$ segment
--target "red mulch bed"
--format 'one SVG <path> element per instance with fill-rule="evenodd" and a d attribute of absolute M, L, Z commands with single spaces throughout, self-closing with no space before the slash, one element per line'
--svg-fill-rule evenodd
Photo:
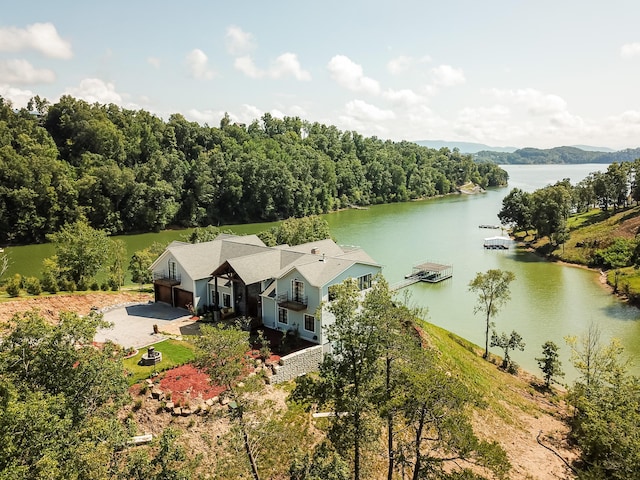
<path fill-rule="evenodd" d="M 171 391 L 172 395 L 171 398 L 173 402 L 182 402 L 187 399 L 195 399 L 199 397 L 205 400 L 218 396 L 226 389 L 224 387 L 212 385 L 207 374 L 198 369 L 191 364 L 188 364 L 172 369 L 164 373 L 160 382 L 160 387 L 164 392 Z"/>

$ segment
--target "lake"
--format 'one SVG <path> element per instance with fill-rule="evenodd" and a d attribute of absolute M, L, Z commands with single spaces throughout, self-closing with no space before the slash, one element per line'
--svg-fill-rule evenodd
<path fill-rule="evenodd" d="M 599 283 L 598 274 L 584 269 L 551 263 L 534 254 L 515 248 L 504 251 L 483 249 L 483 238 L 498 234 L 500 230 L 480 229 L 479 224 L 499 224 L 498 215 L 503 197 L 515 186 L 529 192 L 567 177 L 574 184 L 595 170 L 606 169 L 606 165 L 520 165 L 504 167 L 510 174 L 509 187 L 491 190 L 479 195 L 463 195 L 399 204 L 374 206 L 366 210 L 349 210 L 327 215 L 331 230 L 338 243 L 360 245 L 375 259 L 383 264 L 385 277 L 392 284 L 403 279 L 413 266 L 426 260 L 453 265 L 453 278 L 437 284 L 418 283 L 408 288 L 412 305 L 428 309 L 428 321 L 484 346 L 484 317 L 473 313 L 477 295 L 468 291 L 468 285 L 477 273 L 497 268 L 514 272 L 517 279 L 511 284 L 511 299 L 495 317 L 496 331 L 509 333 L 514 330 L 521 334 L 526 344 L 525 352 L 513 352 L 512 358 L 524 368 L 532 372 L 539 372 L 535 357 L 541 356 L 541 345 L 550 339 L 559 346 L 567 381 L 576 377 L 568 362 L 569 351 L 564 341 L 566 335 L 582 335 L 592 322 L 599 326 L 605 339 L 616 337 L 621 339 L 628 354 L 633 358 L 640 358 L 640 311 L 621 302 Z"/>
<path fill-rule="evenodd" d="M 499 230 L 479 229 L 480 224 L 499 224 L 497 216 L 503 199 L 514 186 L 529 192 L 567 177 L 574 184 L 593 171 L 606 169 L 606 165 L 519 165 L 504 167 L 510 174 L 509 187 L 490 190 L 480 195 L 459 195 L 400 204 L 378 205 L 362 210 L 347 210 L 325 215 L 334 237 L 340 244 L 361 246 L 377 261 L 383 265 L 383 272 L 390 284 L 399 281 L 416 265 L 426 260 L 453 265 L 453 278 L 438 284 L 419 283 L 407 288 L 413 305 L 427 309 L 429 321 L 480 345 L 484 345 L 484 319 L 473 311 L 477 296 L 468 290 L 468 285 L 477 273 L 496 268 L 515 272 L 516 278 L 511 287 L 511 299 L 495 318 L 497 332 L 517 330 L 526 343 L 525 352 L 513 352 L 513 359 L 524 368 L 535 373 L 539 372 L 535 357 L 541 356 L 541 345 L 550 339 L 559 346 L 567 381 L 576 377 L 568 362 L 568 349 L 563 338 L 567 335 L 582 335 L 592 323 L 599 325 L 605 339 L 616 337 L 620 339 L 631 358 L 640 358 L 640 310 L 622 303 L 599 284 L 598 274 L 584 269 L 551 263 L 531 253 L 514 248 L 504 251 L 483 249 L 483 238 L 497 234 Z M 7 248 L 13 261 L 12 270 L 22 273 L 34 262 L 36 272 L 40 272 L 42 259 L 54 252 L 49 244 Z M 131 253 L 156 241 L 168 241 L 179 238 L 185 231 L 170 231 L 125 237 Z M 254 233 L 267 228 L 269 223 L 230 227 L 238 233 Z M 640 374 L 640 370 L 634 366 L 634 373 Z"/>

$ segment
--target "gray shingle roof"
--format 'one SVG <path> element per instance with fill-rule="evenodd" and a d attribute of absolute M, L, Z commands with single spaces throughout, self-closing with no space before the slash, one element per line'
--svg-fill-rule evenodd
<path fill-rule="evenodd" d="M 352 249 L 344 250 L 331 239 L 323 240 L 295 246 L 282 245 L 273 248 L 267 247 L 256 235 L 240 236 L 220 235 L 215 241 L 192 244 L 174 242 L 167 249 L 190 277 L 196 280 L 211 277 L 213 272 L 226 265 L 230 266 L 243 281 L 247 285 L 273 278 L 278 278 L 295 268 L 314 286 L 322 286 L 355 263 L 363 263 L 378 265 L 367 253 L 360 249 Z"/>

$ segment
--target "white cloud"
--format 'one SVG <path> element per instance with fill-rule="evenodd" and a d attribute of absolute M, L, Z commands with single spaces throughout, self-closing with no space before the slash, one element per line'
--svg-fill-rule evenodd
<path fill-rule="evenodd" d="M 188 120 L 197 122 L 201 124 L 207 123 L 210 126 L 218 126 L 222 117 L 223 117 L 225 112 L 211 110 L 207 110 L 189 109 L 185 115 Z"/>
<path fill-rule="evenodd" d="M 147 59 L 147 63 L 148 63 L 152 66 L 157 69 L 159 68 L 161 64 L 161 60 L 159 58 L 155 57 L 148 57 Z"/>
<path fill-rule="evenodd" d="M 277 79 L 288 76 L 292 76 L 298 80 L 303 81 L 311 80 L 311 74 L 302 68 L 295 54 L 291 53 L 284 53 L 278 57 L 268 70 L 264 70 L 257 67 L 250 56 L 243 56 L 235 59 L 234 64 L 235 68 L 242 72 L 250 78 L 262 78 L 267 77 Z"/>
<path fill-rule="evenodd" d="M 525 89 L 508 90 L 494 89 L 490 90 L 490 93 L 499 99 L 512 101 L 512 102 L 523 105 L 532 115 L 550 115 L 565 111 L 567 107 L 566 101 L 557 95 L 551 94 L 546 94 L 535 89 L 529 88 Z"/>
<path fill-rule="evenodd" d="M 253 120 L 258 119 L 258 120 L 263 116 L 264 112 L 257 107 L 252 105 L 247 104 L 243 104 L 241 111 L 238 117 L 243 123 L 250 124 Z"/>
<path fill-rule="evenodd" d="M 296 54 L 287 52 L 279 56 L 269 71 L 270 77 L 277 78 L 290 75 L 301 81 L 307 81 L 311 80 L 311 74 L 307 71 L 302 69 L 302 68 Z"/>
<path fill-rule="evenodd" d="M 191 76 L 196 79 L 201 80 L 209 80 L 215 77 L 215 72 L 209 68 L 207 55 L 201 49 L 194 49 L 187 55 L 186 60 Z"/>
<path fill-rule="evenodd" d="M 397 57 L 390 60 L 387 64 L 387 70 L 393 75 L 398 75 L 410 69 L 415 64 L 427 62 L 431 61 L 431 56 L 424 56 L 417 59 L 410 56 L 401 55 Z"/>
<path fill-rule="evenodd" d="M 393 103 L 402 105 L 407 106 L 412 106 L 421 104 L 426 102 L 427 98 L 423 96 L 416 93 L 410 89 L 404 89 L 398 90 L 388 89 L 383 93 L 383 97 Z"/>
<path fill-rule="evenodd" d="M 362 92 L 376 95 L 380 93 L 380 87 L 379 82 L 364 75 L 362 67 L 343 55 L 335 55 L 329 62 L 327 66 L 332 78 L 340 85 L 352 91 Z"/>
<path fill-rule="evenodd" d="M 640 42 L 635 42 L 633 43 L 626 44 L 621 47 L 620 53 L 623 58 L 631 58 L 636 56 L 640 56 Z"/>
<path fill-rule="evenodd" d="M 19 85 L 51 83 L 55 82 L 56 76 L 53 71 L 46 69 L 35 69 L 27 60 L 19 59 L 13 60 L 0 60 L 0 82 L 5 83 Z"/>
<path fill-rule="evenodd" d="M 264 76 L 265 72 L 259 69 L 254 63 L 250 56 L 243 56 L 235 59 L 234 63 L 234 67 L 246 75 L 251 78 L 260 78 Z"/>
<path fill-rule="evenodd" d="M 361 120 L 379 122 L 394 119 L 396 116 L 394 112 L 390 110 L 383 110 L 373 105 L 358 99 L 347 102 L 345 109 L 348 116 Z"/>
<path fill-rule="evenodd" d="M 66 89 L 65 93 L 84 100 L 90 103 L 96 103 L 107 104 L 112 103 L 122 105 L 123 98 L 119 93 L 115 91 L 115 87 L 113 83 L 108 83 L 96 78 L 86 78 L 88 79 L 83 79 L 78 87 L 71 87 Z"/>
<path fill-rule="evenodd" d="M 11 86 L 6 84 L 0 84 L 0 95 L 4 98 L 8 99 L 12 102 L 14 107 L 19 108 L 26 107 L 28 101 L 36 95 L 35 93 L 29 90 L 22 90 Z"/>
<path fill-rule="evenodd" d="M 466 80 L 463 70 L 455 68 L 449 65 L 441 65 L 437 67 L 434 67 L 431 71 L 433 82 L 435 85 L 447 87 L 466 83 Z"/>
<path fill-rule="evenodd" d="M 35 23 L 28 26 L 24 29 L 13 27 L 0 28 L 0 51 L 11 52 L 17 52 L 27 50 L 35 50 L 46 56 L 51 58 L 70 59 L 73 55 L 70 42 L 64 40 L 59 36 L 55 26 L 51 23 Z"/>
<path fill-rule="evenodd" d="M 232 25 L 227 28 L 227 32 L 225 36 L 227 49 L 228 53 L 235 56 L 241 56 L 251 51 L 255 47 L 252 33 L 245 32 L 239 27 Z"/>

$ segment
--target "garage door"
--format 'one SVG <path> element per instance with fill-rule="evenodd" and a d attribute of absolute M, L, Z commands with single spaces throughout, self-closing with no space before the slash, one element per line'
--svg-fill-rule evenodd
<path fill-rule="evenodd" d="M 181 308 L 187 308 L 187 305 L 193 305 L 193 296 L 192 292 L 191 292 L 177 288 L 174 289 L 175 306 Z"/>
<path fill-rule="evenodd" d="M 154 285 L 155 295 L 155 302 L 162 302 L 172 304 L 172 300 L 171 287 L 169 286 L 156 284 Z"/>

